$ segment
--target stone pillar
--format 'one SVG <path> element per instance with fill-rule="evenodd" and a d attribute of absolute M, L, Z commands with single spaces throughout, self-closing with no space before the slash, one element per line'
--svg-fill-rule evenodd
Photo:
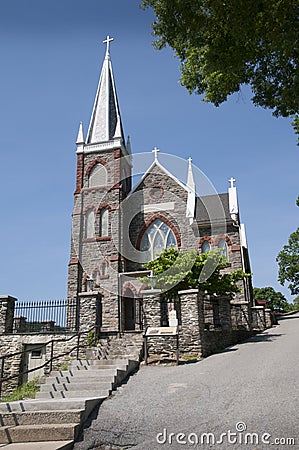
<path fill-rule="evenodd" d="M 143 321 L 144 331 L 148 327 L 157 327 L 161 326 L 161 290 L 157 289 L 146 290 L 142 291 L 143 303 Z"/>
<path fill-rule="evenodd" d="M 22 316 L 15 316 L 14 319 L 14 332 L 17 333 L 21 333 L 26 332 L 26 322 L 27 318 Z"/>
<path fill-rule="evenodd" d="M 222 297 L 220 298 L 219 299 L 219 315 L 221 327 L 222 330 L 229 330 L 229 332 L 232 328 L 231 311 L 230 298 L 228 297 Z"/>
<path fill-rule="evenodd" d="M 204 330 L 204 320 L 203 297 L 198 289 L 191 289 L 189 290 L 179 291 L 179 295 L 181 304 L 181 321 L 180 346 L 180 351 L 191 353 L 202 353 L 202 334 Z"/>
<path fill-rule="evenodd" d="M 265 310 L 263 306 L 256 306 L 251 308 L 252 314 L 253 329 L 258 330 L 264 330 L 266 327 Z"/>
<path fill-rule="evenodd" d="M 101 324 L 101 295 L 97 292 L 92 291 L 90 292 L 85 292 L 79 293 L 79 331 L 81 332 L 91 330 L 92 327 L 99 328 Z"/>
<path fill-rule="evenodd" d="M 14 317 L 15 301 L 17 301 L 17 299 L 13 297 L 9 296 L 5 295 L 7 296 L 0 296 L 0 333 L 12 333 L 13 331 L 13 321 Z"/>
<path fill-rule="evenodd" d="M 237 302 L 231 301 L 231 305 L 232 309 L 231 311 L 232 319 L 232 325 L 233 327 L 237 327 L 238 329 L 249 330 L 252 328 L 252 314 L 247 301 L 243 302 Z"/>
<path fill-rule="evenodd" d="M 273 323 L 272 317 L 272 313 L 273 314 L 271 309 L 267 308 L 265 310 L 265 322 L 266 328 L 271 328 Z"/>

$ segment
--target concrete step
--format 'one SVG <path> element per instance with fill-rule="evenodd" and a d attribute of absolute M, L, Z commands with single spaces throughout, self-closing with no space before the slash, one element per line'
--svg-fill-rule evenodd
<path fill-rule="evenodd" d="M 111 365 L 113 368 L 118 366 L 120 365 L 124 366 L 128 365 L 128 359 L 120 358 L 116 359 L 108 359 L 102 360 L 104 359 L 84 360 L 75 360 L 71 362 L 70 367 L 76 366 L 78 365 L 103 367 L 101 366 L 107 366 Z"/>
<path fill-rule="evenodd" d="M 126 364 L 112 365 L 108 365 L 88 364 L 72 364 L 70 367 L 71 370 L 76 370 L 83 371 L 90 370 L 94 371 L 113 370 L 117 369 L 119 370 L 126 371 L 128 367 Z"/>
<path fill-rule="evenodd" d="M 0 403 L 0 410 L 2 413 L 11 412 L 38 411 L 51 411 L 74 410 L 85 410 L 85 415 L 84 419 L 88 417 L 88 416 L 95 407 L 107 397 L 98 397 L 94 394 L 88 398 L 78 397 L 72 400 L 66 399 L 39 400 L 30 400 L 18 401 L 7 403 Z"/>
<path fill-rule="evenodd" d="M 53 377 L 51 376 L 47 377 L 46 382 L 39 386 L 50 385 L 54 383 L 60 384 L 65 383 L 80 383 L 84 384 L 92 382 L 102 382 L 104 383 L 109 382 L 113 382 L 117 377 L 116 375 L 112 376 L 113 375 L 106 375 L 102 373 L 102 370 L 100 374 L 98 374 L 93 372 L 89 372 L 87 375 L 83 376 L 82 373 L 75 374 L 71 376 L 70 375 L 62 376 L 57 376 Z"/>
<path fill-rule="evenodd" d="M 88 386 L 88 390 L 103 390 L 101 389 L 108 390 L 112 390 L 114 384 L 110 381 L 88 381 L 88 383 L 79 382 L 78 384 L 75 379 L 73 382 L 51 383 L 44 384 L 40 386 L 40 392 L 48 392 L 49 390 L 54 391 L 69 391 L 76 390 L 78 391 L 84 389 L 85 386 Z"/>
<path fill-rule="evenodd" d="M 73 440 L 69 440 L 71 441 L 63 441 L 33 442 L 26 442 L 18 443 L 4 444 L 0 444 L 0 449 L 7 450 L 72 450 L 73 448 L 73 444 L 74 444 Z"/>
<path fill-rule="evenodd" d="M 98 397 L 105 397 L 105 398 L 109 396 L 110 392 L 108 389 L 104 390 L 89 390 L 85 389 L 87 390 L 73 391 L 56 391 L 42 392 L 38 392 L 36 395 L 36 399 L 56 399 L 67 398 L 85 398 L 92 397 L 92 395 L 94 395 Z"/>
<path fill-rule="evenodd" d="M 85 417 L 85 410 L 73 410 L 59 410 L 55 411 L 51 410 L 35 411 L 13 412 L 0 413 L 1 426 L 33 425 L 44 424 L 55 424 L 80 423 Z"/>
<path fill-rule="evenodd" d="M 76 376 L 76 377 L 97 376 L 99 377 L 104 376 L 110 376 L 117 375 L 119 371 L 120 372 L 124 372 L 123 371 L 116 368 L 109 369 L 103 370 L 98 370 L 95 368 L 91 369 L 83 368 L 79 370 L 77 368 L 72 370 L 72 369 L 65 371 L 55 371 L 51 372 L 51 376 L 70 377 Z"/>
<path fill-rule="evenodd" d="M 0 443 L 5 444 L 13 443 L 34 442 L 38 441 L 45 442 L 56 440 L 60 441 L 75 440 L 79 432 L 80 427 L 78 423 L 63 424 L 57 423 L 55 424 L 22 425 L 9 427 L 0 427 Z"/>

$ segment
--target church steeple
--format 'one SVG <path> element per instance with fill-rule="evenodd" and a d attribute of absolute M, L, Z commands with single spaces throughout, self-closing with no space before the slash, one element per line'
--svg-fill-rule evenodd
<path fill-rule="evenodd" d="M 192 225 L 195 215 L 196 191 L 196 186 L 194 181 L 192 165 L 192 160 L 190 157 L 188 160 L 188 170 L 187 183 L 186 185 L 188 189 L 188 196 L 187 200 L 186 217 L 189 218 L 190 225 L 191 223 Z"/>
<path fill-rule="evenodd" d="M 108 38 L 102 42 L 107 45 L 106 49 L 106 53 L 96 94 L 88 131 L 86 141 L 86 145 L 95 144 L 102 144 L 106 143 L 111 145 L 111 141 L 115 141 L 125 148 L 125 143 L 121 119 L 113 73 L 109 47 L 114 38 L 106 37 Z"/>

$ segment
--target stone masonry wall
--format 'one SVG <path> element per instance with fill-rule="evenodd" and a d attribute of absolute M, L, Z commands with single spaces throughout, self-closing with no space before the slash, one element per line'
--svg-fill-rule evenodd
<path fill-rule="evenodd" d="M 68 341 L 67 339 L 74 335 L 70 333 L 65 335 L 57 334 L 31 335 L 19 334 L 11 334 L 1 335 L 0 338 L 1 356 L 17 352 L 23 351 L 26 345 L 44 345 L 51 340 L 55 340 L 54 347 L 54 356 L 57 356 L 70 350 L 77 345 L 77 337 Z M 23 368 L 22 354 L 5 359 L 4 376 L 19 375 Z M 17 377 L 13 379 L 3 383 L 3 393 L 6 394 L 10 392 L 23 382 L 21 377 Z M 63 364 L 67 363 L 71 360 L 76 358 L 76 351 L 71 353 L 53 361 L 53 370 L 58 370 Z M 47 345 L 46 350 L 46 359 L 50 359 L 51 351 L 51 345 Z M 85 342 L 81 339 L 82 345 L 86 346 L 86 337 Z M 45 367 L 45 373 L 47 373 L 50 367 Z M 82 358 L 85 354 L 85 350 L 81 354 Z"/>

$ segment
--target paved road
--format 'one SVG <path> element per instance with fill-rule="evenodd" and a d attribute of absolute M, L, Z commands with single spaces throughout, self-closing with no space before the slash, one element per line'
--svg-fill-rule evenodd
<path fill-rule="evenodd" d="M 281 320 L 280 325 L 257 336 L 244 343 L 235 346 L 200 362 L 176 367 L 164 366 L 154 366 L 142 367 L 128 382 L 100 407 L 97 417 L 84 432 L 84 440 L 75 444 L 75 450 L 83 450 L 99 448 L 130 448 L 146 450 L 193 448 L 238 449 L 246 450 L 283 449 L 299 449 L 299 314 Z M 202 433 L 214 433 L 208 437 L 212 444 L 215 437 L 215 446 L 207 444 L 207 437 Z M 295 445 L 286 444 L 286 438 L 295 438 Z M 223 435 L 221 443 L 221 434 L 230 431 L 237 434 Z M 257 435 L 248 435 L 247 445 L 245 439 L 247 433 L 257 433 Z M 276 443 L 276 438 L 280 439 L 280 444 Z"/>

